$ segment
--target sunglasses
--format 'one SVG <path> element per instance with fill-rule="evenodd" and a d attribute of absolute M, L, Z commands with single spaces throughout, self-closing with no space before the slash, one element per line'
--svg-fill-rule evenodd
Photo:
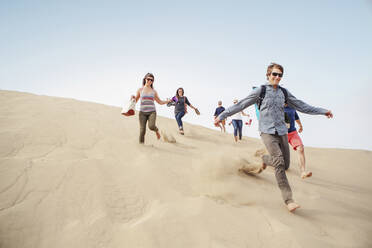
<path fill-rule="evenodd" d="M 271 75 L 275 77 L 278 76 L 281 78 L 283 75 L 284 74 L 280 73 L 272 72 Z"/>
<path fill-rule="evenodd" d="M 153 83 L 154 79 L 150 78 L 146 78 L 147 81 L 152 81 Z"/>

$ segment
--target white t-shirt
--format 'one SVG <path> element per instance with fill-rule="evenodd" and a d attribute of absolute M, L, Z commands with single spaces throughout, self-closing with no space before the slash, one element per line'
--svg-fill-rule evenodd
<path fill-rule="evenodd" d="M 242 115 L 241 111 L 231 116 L 231 119 L 234 120 L 242 120 Z"/>

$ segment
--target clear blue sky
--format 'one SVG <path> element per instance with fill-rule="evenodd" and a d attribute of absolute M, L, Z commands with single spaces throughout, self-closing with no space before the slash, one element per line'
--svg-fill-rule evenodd
<path fill-rule="evenodd" d="M 310 104 L 331 109 L 336 117 L 331 121 L 324 117 L 299 114 L 305 128 L 302 136 L 305 146 L 365 149 L 372 150 L 370 127 L 372 122 L 372 112 L 367 99 L 372 97 L 372 1 L 363 0 L 347 1 L 335 1 L 320 0 L 312 1 L 67 1 L 0 1 L 0 89 L 22 91 L 46 95 L 66 97 L 119 106 L 140 87 L 143 76 L 148 72 L 155 73 L 155 86 L 161 98 L 171 97 L 178 87 L 182 86 L 191 103 L 199 108 L 203 115 L 189 114 L 183 119 L 188 122 L 213 128 L 212 117 L 218 100 L 222 100 L 225 106 L 231 105 L 233 98 L 244 98 L 250 91 L 252 86 L 265 83 L 265 70 L 270 61 L 284 65 L 285 73 L 282 82 L 296 97 Z M 157 105 L 158 114 L 173 118 L 173 109 Z M 256 118 L 252 128 L 245 127 L 245 136 L 258 137 Z M 246 110 L 253 114 L 253 107 Z"/>

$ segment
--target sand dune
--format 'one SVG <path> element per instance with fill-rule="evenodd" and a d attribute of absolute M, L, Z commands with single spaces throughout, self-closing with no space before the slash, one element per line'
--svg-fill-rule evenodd
<path fill-rule="evenodd" d="M 234 144 L 231 135 L 185 123 L 185 136 L 177 135 L 175 120 L 158 117 L 157 125 L 174 143 L 157 141 L 154 132 L 147 131 L 145 146 L 138 145 L 138 117 L 122 117 L 119 108 L 105 105 L 60 98 L 0 90 L 0 248 L 31 247 L 118 247 L 171 247 L 201 247 L 372 247 L 372 181 L 370 177 L 372 162 L 372 151 L 306 148 L 307 164 L 313 172 L 313 177 L 305 180 L 300 179 L 296 155 L 292 154 L 292 162 L 288 175 L 296 200 L 303 206 L 293 214 L 289 213 L 284 205 L 271 168 L 258 175 L 247 175 L 237 171 L 241 167 L 259 164 L 259 157 L 255 156 L 256 151 L 264 147 L 259 140 L 245 137 L 241 144 Z"/>

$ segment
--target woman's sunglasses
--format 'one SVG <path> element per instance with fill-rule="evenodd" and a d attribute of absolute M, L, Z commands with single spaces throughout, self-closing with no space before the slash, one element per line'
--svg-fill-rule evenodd
<path fill-rule="evenodd" d="M 278 76 L 281 78 L 283 75 L 284 74 L 280 73 L 272 72 L 271 75 L 275 77 Z"/>
<path fill-rule="evenodd" d="M 146 78 L 147 81 L 152 81 L 153 83 L 154 79 L 150 78 Z"/>

